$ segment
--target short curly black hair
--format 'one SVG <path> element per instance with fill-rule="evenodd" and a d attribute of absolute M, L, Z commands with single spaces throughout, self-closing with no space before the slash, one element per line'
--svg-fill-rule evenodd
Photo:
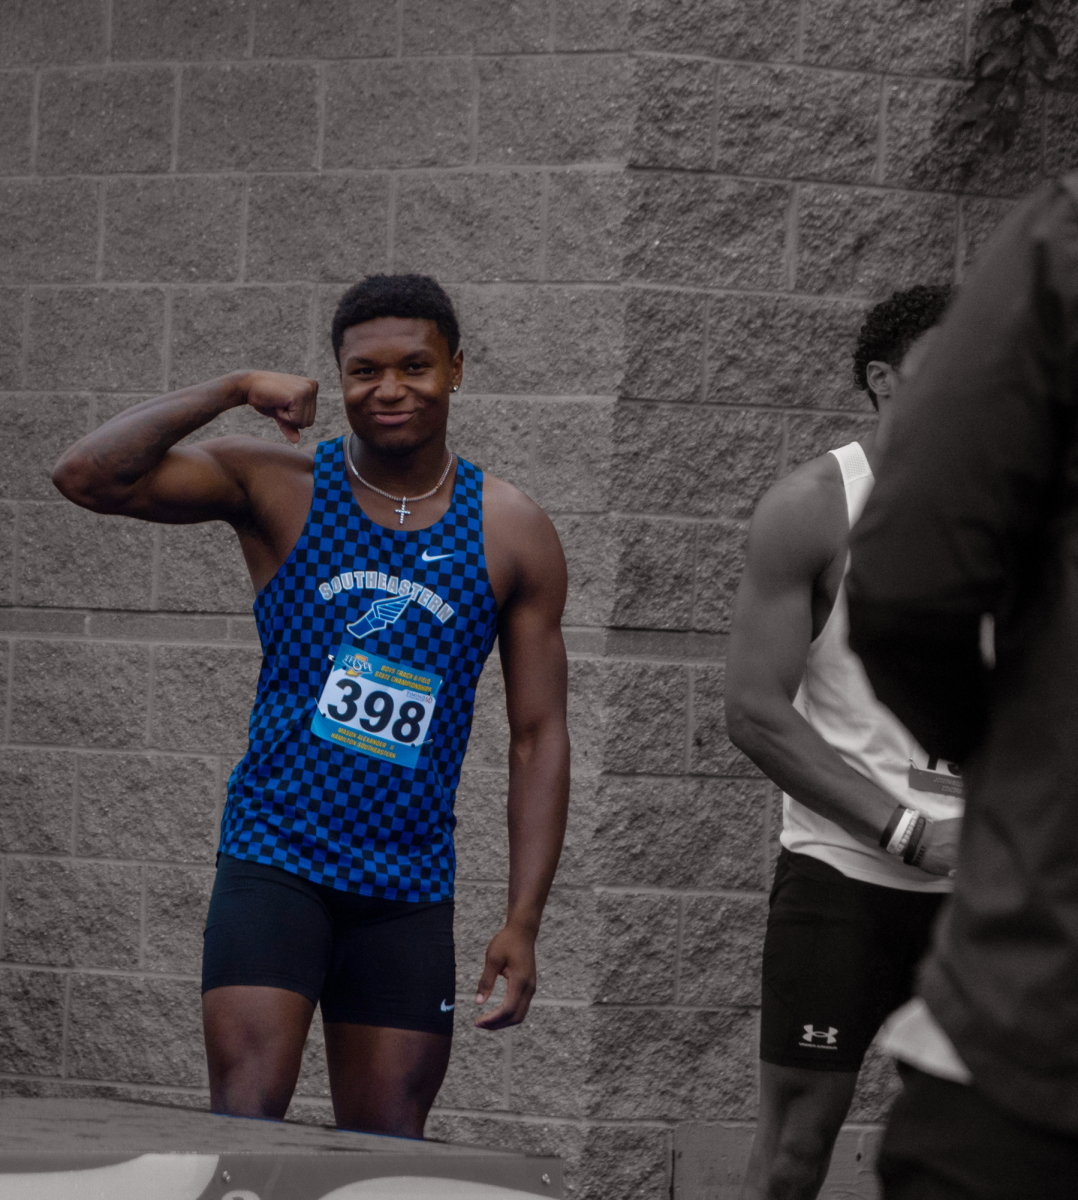
<path fill-rule="evenodd" d="M 853 357 L 854 380 L 858 388 L 868 393 L 874 407 L 878 407 L 878 402 L 867 380 L 867 367 L 870 361 L 881 361 L 897 368 L 913 343 L 926 331 L 939 323 L 950 299 L 952 288 L 948 285 L 919 285 L 908 289 L 893 292 L 889 299 L 877 304 L 869 310 L 860 331 Z"/>
<path fill-rule="evenodd" d="M 450 298 L 436 280 L 429 276 L 414 274 L 387 275 L 374 273 L 347 290 L 339 301 L 332 321 L 331 336 L 336 361 L 340 364 L 340 350 L 345 330 L 355 325 L 382 317 L 395 317 L 432 320 L 447 342 L 450 355 L 455 355 L 460 343 L 460 333 L 457 317 Z"/>

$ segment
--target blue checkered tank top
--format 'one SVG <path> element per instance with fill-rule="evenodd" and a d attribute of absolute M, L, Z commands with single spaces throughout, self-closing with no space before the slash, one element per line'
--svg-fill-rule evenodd
<path fill-rule="evenodd" d="M 305 528 L 286 562 L 256 598 L 254 609 L 264 655 L 250 722 L 248 751 L 230 776 L 219 850 L 227 855 L 283 868 L 318 883 L 364 895 L 411 901 L 445 900 L 454 894 L 454 794 L 470 732 L 477 680 L 496 636 L 497 607 L 484 562 L 481 470 L 459 459 L 451 505 L 440 521 L 426 529 L 405 532 L 374 525 L 356 504 L 347 477 L 341 438 L 317 446 L 312 504 Z"/>

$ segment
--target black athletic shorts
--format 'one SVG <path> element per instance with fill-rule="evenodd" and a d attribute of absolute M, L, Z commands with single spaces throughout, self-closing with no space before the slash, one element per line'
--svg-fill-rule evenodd
<path fill-rule="evenodd" d="M 900 1065 L 904 1088 L 892 1109 L 878 1162 L 885 1200 L 1073 1200 L 1078 1194 L 1078 1138 L 1029 1125 L 1001 1109 L 975 1088 L 943 1080 Z"/>
<path fill-rule="evenodd" d="M 907 891 L 853 880 L 816 858 L 782 849 L 777 865 L 764 946 L 760 1054 L 762 1061 L 782 1066 L 837 1071 L 858 1071 L 868 1047 L 886 1016 L 911 997 L 917 964 L 929 946 L 931 929 L 946 894 Z"/>
<path fill-rule="evenodd" d="M 204 936 L 202 991 L 233 985 L 271 986 L 298 992 L 322 1007 L 323 1021 L 364 1024 L 451 1035 L 455 1001 L 454 902 L 417 903 L 366 897 L 320 885 L 282 869 L 220 855 Z"/>

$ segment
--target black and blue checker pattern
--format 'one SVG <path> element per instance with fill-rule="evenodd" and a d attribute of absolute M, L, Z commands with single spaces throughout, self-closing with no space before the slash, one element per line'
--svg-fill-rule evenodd
<path fill-rule="evenodd" d="M 282 868 L 324 885 L 365 895 L 416 902 L 452 898 L 455 862 L 453 840 L 455 793 L 470 732 L 477 681 L 496 636 L 497 607 L 486 570 L 483 544 L 482 471 L 459 459 L 451 505 L 442 519 L 427 529 L 405 532 L 374 525 L 356 504 L 346 473 L 341 438 L 317 446 L 312 504 L 304 531 L 286 562 L 255 599 L 254 609 L 264 656 L 249 727 L 249 750 L 230 776 L 220 847 L 221 853 Z M 311 720 L 338 645 L 352 640 L 345 629 L 388 592 L 366 586 L 369 571 L 410 581 L 433 592 L 454 611 L 443 622 L 429 609 L 413 602 L 393 624 L 354 643 L 373 654 L 440 675 L 443 680 L 426 740 L 414 769 L 339 748 L 311 733 Z"/>

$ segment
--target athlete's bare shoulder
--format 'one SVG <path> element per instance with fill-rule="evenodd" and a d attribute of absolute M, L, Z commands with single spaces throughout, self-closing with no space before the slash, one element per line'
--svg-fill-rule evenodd
<path fill-rule="evenodd" d="M 500 604 L 517 591 L 549 590 L 564 602 L 566 583 L 566 570 L 564 557 L 556 529 L 544 510 L 515 486 L 488 473 L 483 474 L 484 546 L 488 574 Z"/>
<path fill-rule="evenodd" d="M 845 494 L 840 466 L 833 455 L 825 454 L 798 467 L 773 485 L 760 500 L 750 525 L 749 556 L 783 561 L 791 572 L 815 576 L 839 555 L 844 555 L 848 537 Z"/>

